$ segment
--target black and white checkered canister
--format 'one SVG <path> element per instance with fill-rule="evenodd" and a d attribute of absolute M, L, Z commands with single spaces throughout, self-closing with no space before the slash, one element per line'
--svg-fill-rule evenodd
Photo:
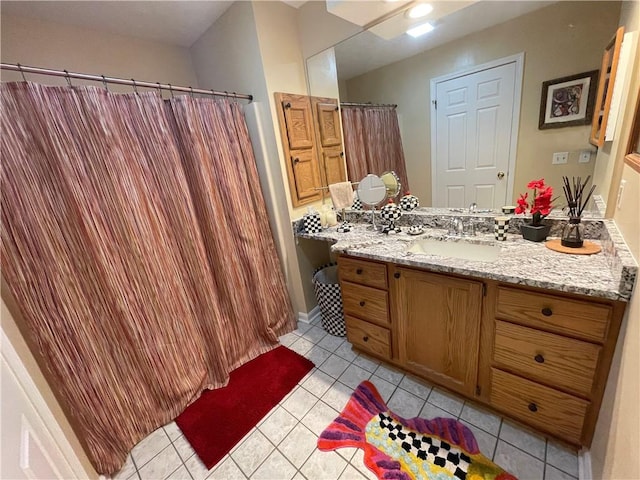
<path fill-rule="evenodd" d="M 323 328 L 331 335 L 342 337 L 346 336 L 346 330 L 343 309 L 342 299 L 340 286 L 338 282 L 337 265 L 332 264 L 321 267 L 314 273 L 312 282 L 314 286 L 315 293 L 321 313 L 322 323 Z"/>
<path fill-rule="evenodd" d="M 410 211 L 418 207 L 419 207 L 419 201 L 417 197 L 408 193 L 400 198 L 400 208 L 405 211 Z"/>
<path fill-rule="evenodd" d="M 304 233 L 317 233 L 322 232 L 321 218 L 318 212 L 317 211 L 311 212 L 304 214 L 303 219 Z"/>

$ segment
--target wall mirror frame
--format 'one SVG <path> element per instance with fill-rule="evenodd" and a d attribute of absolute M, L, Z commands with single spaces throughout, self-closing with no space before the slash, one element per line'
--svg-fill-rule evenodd
<path fill-rule="evenodd" d="M 613 91 L 617 74 L 621 48 L 624 35 L 624 27 L 619 27 L 608 45 L 606 46 L 603 54 L 595 106 L 596 110 L 593 116 L 591 129 L 590 142 L 595 146 L 600 147 L 604 145 L 608 120 L 610 112 L 613 95 Z"/>
<path fill-rule="evenodd" d="M 600 68 L 604 49 L 619 26 L 621 3 L 600 2 L 539 2 L 539 7 L 463 37 L 445 33 L 447 39 L 424 51 L 413 52 L 388 64 L 378 64 L 374 69 L 352 77 L 341 74 L 342 56 L 348 45 L 365 45 L 371 33 L 366 30 L 336 43 L 332 47 L 309 57 L 307 69 L 310 95 L 336 91 L 340 102 L 355 102 L 392 103 L 397 105 L 408 176 L 413 194 L 420 198 L 422 206 L 442 207 L 432 203 L 431 147 L 429 136 L 431 98 L 428 87 L 430 78 L 457 72 L 521 52 L 525 53 L 522 106 L 514 170 L 506 175 L 513 180 L 513 197 L 525 190 L 527 182 L 542 177 L 557 190 L 561 192 L 562 176 L 591 176 L 605 195 L 612 180 L 612 170 L 598 164 L 600 156 L 590 142 L 591 124 L 586 124 L 540 131 L 538 127 L 541 90 L 544 81 Z M 569 151 L 569 162 L 564 165 L 552 165 L 553 152 Z M 373 74 L 378 75 L 378 82 L 384 86 L 373 93 L 365 84 Z M 377 49 L 370 47 L 348 58 L 376 57 Z M 413 95 L 401 99 L 393 95 L 401 88 L 412 89 Z M 327 82 L 328 72 L 334 68 L 336 87 L 330 87 Z M 578 162 L 585 150 L 590 153 L 589 163 Z M 540 35 L 539 24 L 546 24 L 550 35 Z M 420 109 L 424 118 L 416 122 L 415 112 Z M 490 2 L 510 7 L 517 2 Z M 423 57 L 419 66 L 410 66 L 417 57 Z M 446 27 L 444 20 L 438 24 L 434 32 Z M 327 66 L 329 56 L 334 58 L 332 66 Z M 418 139 L 406 142 L 410 135 Z M 406 76 L 420 73 L 420 78 Z M 592 214 L 598 216 L 594 206 Z"/>

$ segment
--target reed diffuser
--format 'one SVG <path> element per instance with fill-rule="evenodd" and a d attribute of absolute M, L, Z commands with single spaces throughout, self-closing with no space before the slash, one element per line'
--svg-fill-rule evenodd
<path fill-rule="evenodd" d="M 567 202 L 569 221 L 563 229 L 561 240 L 561 245 L 571 248 L 579 248 L 583 246 L 584 240 L 584 227 L 581 222 L 582 214 L 592 195 L 596 185 L 592 185 L 585 197 L 585 188 L 591 177 L 589 174 L 583 183 L 580 177 L 572 177 L 571 182 L 567 176 L 563 176 L 563 189 Z"/>

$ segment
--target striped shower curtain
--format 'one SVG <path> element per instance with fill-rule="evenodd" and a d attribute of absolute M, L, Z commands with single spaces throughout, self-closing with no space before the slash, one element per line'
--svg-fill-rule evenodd
<path fill-rule="evenodd" d="M 40 356 L 49 379 L 98 473 L 118 472 L 129 450 L 150 432 L 173 419 L 206 388 L 224 386 L 231 369 L 276 346 L 278 336 L 296 327 L 262 200 L 255 163 L 240 105 L 218 100 L 181 97 L 165 103 L 157 93 L 116 94 L 94 87 L 48 87 L 24 82 L 2 84 L 1 146 L 2 150 L 2 276 L 20 309 L 21 327 Z"/>
<path fill-rule="evenodd" d="M 349 178 L 353 181 L 357 181 L 363 178 L 368 174 L 380 175 L 387 171 L 395 171 L 400 180 L 402 191 L 409 191 L 409 186 L 397 114 L 395 107 L 341 106 L 341 113 L 344 138 L 346 162 Z"/>

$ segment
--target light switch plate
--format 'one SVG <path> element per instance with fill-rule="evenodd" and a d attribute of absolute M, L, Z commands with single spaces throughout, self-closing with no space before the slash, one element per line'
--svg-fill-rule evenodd
<path fill-rule="evenodd" d="M 582 150 L 580 153 L 578 163 L 589 163 L 591 158 L 591 151 L 587 150 Z"/>
<path fill-rule="evenodd" d="M 552 164 L 565 164 L 568 162 L 568 158 L 569 154 L 568 152 L 557 152 L 553 154 L 552 160 Z"/>

